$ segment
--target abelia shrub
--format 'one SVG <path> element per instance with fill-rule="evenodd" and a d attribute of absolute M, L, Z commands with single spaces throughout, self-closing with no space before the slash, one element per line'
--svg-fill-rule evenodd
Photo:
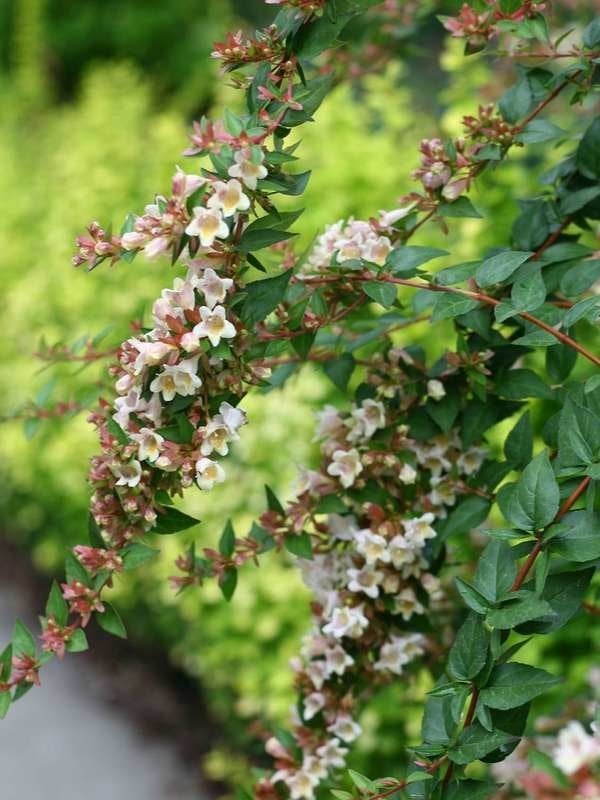
<path fill-rule="evenodd" d="M 169 196 L 160 195 L 116 235 L 94 221 L 77 241 L 76 267 L 167 256 L 180 272 L 153 305 L 151 322 L 121 344 L 109 369 L 113 388 L 90 414 L 101 444 L 88 475 L 92 488 L 88 540 L 67 556 L 65 582 L 52 586 L 38 638 L 19 622 L 0 660 L 0 713 L 36 684 L 47 660 L 87 648 L 86 629 L 93 618 L 109 633 L 125 636 L 123 622 L 103 594 L 116 578 L 155 557 L 156 535 L 174 534 L 198 523 L 177 508 L 175 500 L 194 485 L 204 493 L 227 479 L 227 457 L 247 422 L 243 397 L 259 388 L 280 386 L 308 361 L 323 372 L 345 400 L 317 415 L 321 462 L 302 469 L 295 497 L 285 504 L 267 487 L 267 509 L 243 537 L 226 521 L 217 549 L 192 547 L 178 559 L 173 584 L 179 591 L 215 578 L 226 600 L 235 592 L 240 568 L 271 550 L 288 551 L 312 593 L 312 624 L 292 665 L 299 698 L 287 730 L 276 729 L 264 744 L 273 764 L 248 784 L 257 798 L 307 800 L 328 787 L 338 799 L 399 797 L 461 800 L 527 791 L 531 797 L 597 796 L 600 746 L 597 726 L 564 719 L 550 743 L 525 738 L 532 700 L 553 692 L 560 677 L 515 656 L 532 637 L 551 636 L 581 612 L 597 618 L 595 574 L 600 557 L 597 488 L 600 473 L 600 359 L 596 347 L 600 259 L 592 237 L 600 215 L 600 120 L 594 114 L 600 22 L 592 19 L 577 40 L 553 33 L 549 4 L 505 0 L 463 5 L 457 16 L 442 21 L 452 36 L 465 38 L 467 54 L 483 48 L 518 61 L 517 81 L 492 105 L 481 106 L 464 118 L 462 137 L 422 139 L 414 190 L 367 219 L 327 220 L 308 254 L 295 249 L 293 225 L 301 213 L 282 200 L 302 195 L 310 174 L 292 167 L 302 149 L 286 141 L 292 129 L 309 121 L 334 83 L 379 68 L 429 9 L 416 4 L 367 0 L 270 0 L 280 8 L 272 26 L 254 35 L 230 34 L 213 51 L 245 96 L 246 112 L 195 123 L 185 155 L 198 160 L 189 172 L 176 168 Z M 481 216 L 467 195 L 480 175 L 529 144 L 559 142 L 569 151 L 543 176 L 539 194 L 522 200 L 509 239 L 495 239 L 474 261 L 431 267 L 447 250 L 408 243 L 427 222 L 446 232 L 456 218 Z M 339 787 L 350 746 L 361 734 L 359 713 L 379 686 L 427 672 L 432 685 L 423 710 L 422 740 L 406 754 L 412 766 L 404 775 L 372 779 L 350 771 L 351 791 Z M 424 319 L 444 333 L 435 360 L 404 338 L 403 329 Z M 475 529 L 484 542 L 474 563 L 455 559 Z M 571 128 L 558 127 L 548 116 L 563 96 L 569 101 Z M 500 451 L 488 433 L 501 422 L 508 431 Z M 356 54 L 371 40 L 376 44 L 371 62 Z M 45 357 L 68 361 L 69 351 L 60 348 Z M 88 346 L 85 357 L 115 356 Z"/>

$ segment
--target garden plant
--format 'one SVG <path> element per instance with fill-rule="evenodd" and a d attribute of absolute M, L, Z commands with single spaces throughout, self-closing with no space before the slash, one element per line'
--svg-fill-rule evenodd
<path fill-rule="evenodd" d="M 505 0 L 466 3 L 438 22 L 445 35 L 465 41 L 465 59 L 487 52 L 513 77 L 511 86 L 464 118 L 460 137 L 421 139 L 413 190 L 363 219 L 325 220 L 308 250 L 294 247 L 294 226 L 310 176 L 296 129 L 308 124 L 333 87 L 386 68 L 406 36 L 427 36 L 421 21 L 434 5 L 388 0 L 268 0 L 275 13 L 273 24 L 253 35 L 230 33 L 213 50 L 246 107 L 195 123 L 168 195 L 157 195 L 141 214 L 130 214 L 118 234 L 94 221 L 78 239 L 74 266 L 88 268 L 94 281 L 110 266 L 143 272 L 142 259 L 158 259 L 175 276 L 128 339 L 107 354 L 90 342 L 82 358 L 92 361 L 109 355 L 112 393 L 104 393 L 90 416 L 100 442 L 89 471 L 91 498 L 87 539 L 66 556 L 64 581 L 52 584 L 38 636 L 19 621 L 0 659 L 0 716 L 37 683 L 47 661 L 87 649 L 86 629 L 93 618 L 107 632 L 124 637 L 124 624 L 105 592 L 156 556 L 160 537 L 193 528 L 199 521 L 177 508 L 178 500 L 194 487 L 204 493 L 227 480 L 227 456 L 254 420 L 244 411 L 246 395 L 282 385 L 309 363 L 337 388 L 340 403 L 318 410 L 315 431 L 321 461 L 301 468 L 295 497 L 286 503 L 267 486 L 265 512 L 242 534 L 226 519 L 217 549 L 199 541 L 179 556 L 173 586 L 180 592 L 214 579 L 228 602 L 247 571 L 272 550 L 292 556 L 312 594 L 311 625 L 292 664 L 298 699 L 288 726 L 264 735 L 267 757 L 246 780 L 245 796 L 306 800 L 333 792 L 336 798 L 481 799 L 497 796 L 600 797 L 600 740 L 593 703 L 581 702 L 582 720 L 563 720 L 556 737 L 523 737 L 537 725 L 531 703 L 555 691 L 563 677 L 518 656 L 538 637 L 552 637 L 582 613 L 597 622 L 595 570 L 600 563 L 600 356 L 598 349 L 600 254 L 594 246 L 600 211 L 600 120 L 597 109 L 600 17 L 573 31 L 555 28 L 551 4 Z M 461 219 L 481 217 L 470 197 L 482 176 L 492 182 L 515 153 L 543 145 L 550 165 L 533 196 L 522 198 L 508 239 L 491 239 L 476 260 L 457 263 L 443 247 L 445 234 Z M 423 709 L 420 741 L 398 742 L 399 774 L 390 777 L 343 772 L 350 747 L 362 735 L 358 716 L 380 688 L 394 681 L 409 686 L 426 676 L 431 685 Z M 434 358 L 406 333 L 426 320 L 437 338 Z M 424 226 L 437 227 L 440 247 L 418 245 Z M 50 348 L 45 357 L 58 361 L 81 356 Z M 600 693 L 598 675 L 591 677 L 591 693 Z M 561 103 L 560 127 L 551 117 Z"/>

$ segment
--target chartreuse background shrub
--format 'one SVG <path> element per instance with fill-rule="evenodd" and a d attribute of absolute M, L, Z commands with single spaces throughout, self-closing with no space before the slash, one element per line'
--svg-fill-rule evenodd
<path fill-rule="evenodd" d="M 4 336 L 0 337 L 0 415 L 9 415 L 30 398 L 74 399 L 85 405 L 100 390 L 104 374 L 98 365 L 44 370 L 32 357 L 42 339 L 49 345 L 101 334 L 98 345 L 108 347 L 125 337 L 129 319 L 141 318 L 171 269 L 167 262 L 125 264 L 88 275 L 70 268 L 72 241 L 88 218 L 119 227 L 126 213 L 149 202 L 157 186 L 166 188 L 184 146 L 191 113 L 213 106 L 216 112 L 232 97 L 207 57 L 212 39 L 231 28 L 233 9 L 225 2 L 106 2 L 73 3 L 66 0 L 11 0 L 0 8 L 0 24 L 6 56 L 0 78 L 0 196 L 4 199 L 0 223 L 1 280 Z M 136 617 L 135 638 L 158 647 L 203 684 L 212 712 L 221 719 L 225 735 L 206 764 L 213 775 L 231 777 L 232 763 L 242 770 L 244 755 L 257 746 L 246 730 L 255 717 L 284 720 L 292 695 L 288 659 L 294 654 L 308 618 L 306 593 L 284 555 L 269 554 L 258 570 L 246 569 L 232 603 L 225 606 L 215 583 L 176 598 L 165 578 L 174 572 L 173 560 L 196 537 L 201 545 L 214 544 L 228 516 L 242 535 L 264 507 L 263 484 L 269 483 L 281 497 L 291 492 L 296 464 L 308 463 L 313 456 L 311 408 L 336 399 L 335 388 L 307 366 L 280 389 L 250 397 L 245 405 L 251 421 L 225 467 L 232 479 L 202 498 L 189 496 L 189 510 L 204 521 L 199 529 L 162 541 L 163 556 L 113 592 L 124 619 Z M 504 77 L 482 56 L 463 61 L 461 43 L 451 42 L 429 60 L 438 67 L 423 79 L 414 59 L 366 79 L 359 89 L 340 85 L 302 132 L 300 167 L 314 170 L 298 226 L 306 246 L 324 224 L 349 216 L 368 217 L 410 189 L 410 173 L 417 163 L 420 136 L 459 132 L 461 117 L 499 94 Z M 66 548 L 81 539 L 89 501 L 83 477 L 96 442 L 84 414 L 38 425 L 6 422 L 0 438 L 1 509 L 6 534 L 26 547 L 36 567 L 50 572 L 60 566 Z M 471 196 L 483 219 L 454 220 L 448 243 L 456 259 L 468 260 L 508 237 L 516 198 L 538 192 L 535 179 L 547 166 L 534 144 L 524 154 L 514 150 L 493 175 L 482 178 Z M 405 690 L 399 682 L 371 704 L 360 720 L 365 730 L 352 764 L 375 775 L 394 771 L 403 725 L 409 738 L 416 737 L 424 685 Z M 565 653 L 583 683 L 593 633 L 582 634 L 583 619 L 528 654 L 551 670 L 566 673 Z M 399 336 L 399 342 L 418 339 L 431 355 L 441 350 L 444 328 L 422 324 Z M 426 226 L 417 243 L 444 248 L 443 233 Z M 264 7 L 258 2 L 236 4 L 236 11 L 259 17 Z M 472 86 L 489 85 L 488 93 L 474 97 Z M 490 433 L 499 446 L 508 426 Z"/>

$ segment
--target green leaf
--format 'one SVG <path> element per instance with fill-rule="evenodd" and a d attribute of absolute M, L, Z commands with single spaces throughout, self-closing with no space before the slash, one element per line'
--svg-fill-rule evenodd
<path fill-rule="evenodd" d="M 541 596 L 549 605 L 551 610 L 547 617 L 542 620 L 527 623 L 521 627 L 518 632 L 528 633 L 548 633 L 560 629 L 576 614 L 580 607 L 591 580 L 595 572 L 595 568 L 573 572 L 566 572 L 549 576 Z"/>
<path fill-rule="evenodd" d="M 269 510 L 274 511 L 281 514 L 285 514 L 284 508 L 271 488 L 267 485 L 265 485 L 265 489 L 267 504 Z"/>
<path fill-rule="evenodd" d="M 362 288 L 366 295 L 387 309 L 392 306 L 396 300 L 397 292 L 397 288 L 395 284 L 378 281 L 370 281 L 362 284 Z"/>
<path fill-rule="evenodd" d="M 429 399 L 426 404 L 425 409 L 428 414 L 436 423 L 444 433 L 448 433 L 452 427 L 455 420 L 459 412 L 459 398 L 457 393 L 453 392 L 448 392 L 439 400 Z"/>
<path fill-rule="evenodd" d="M 455 583 L 456 587 L 463 600 L 467 606 L 480 615 L 485 615 L 489 608 L 489 602 L 483 594 L 478 591 L 470 584 L 459 577 L 455 577 Z"/>
<path fill-rule="evenodd" d="M 518 311 L 530 311 L 536 309 L 545 302 L 547 290 L 542 276 L 541 267 L 538 265 L 525 264 L 517 271 L 512 288 L 511 293 L 512 305 Z"/>
<path fill-rule="evenodd" d="M 219 586 L 226 601 L 230 601 L 234 593 L 237 586 L 238 572 L 235 567 L 227 567 L 219 578 Z"/>
<path fill-rule="evenodd" d="M 585 298 L 574 305 L 568 310 L 563 318 L 563 327 L 568 328 L 583 318 L 588 318 L 592 314 L 596 314 L 600 304 L 600 298 L 596 297 L 592 297 L 588 298 Z"/>
<path fill-rule="evenodd" d="M 533 432 L 529 411 L 522 415 L 508 435 L 504 444 L 504 453 L 508 461 L 517 469 L 523 469 L 532 458 L 533 446 Z"/>
<path fill-rule="evenodd" d="M 443 217 L 452 218 L 482 218 L 482 214 L 475 208 L 469 198 L 464 195 L 451 202 L 442 202 L 438 208 L 438 214 Z"/>
<path fill-rule="evenodd" d="M 348 769 L 348 773 L 351 780 L 354 785 L 361 790 L 365 790 L 371 792 L 376 791 L 376 788 L 374 784 L 370 779 L 363 775 L 351 769 Z"/>
<path fill-rule="evenodd" d="M 550 544 L 551 552 L 570 561 L 579 562 L 591 561 L 600 558 L 600 515 L 596 513 L 590 514 L 585 511 L 577 511 L 565 516 L 562 521 L 570 526 L 567 531 L 552 538 Z"/>
<path fill-rule="evenodd" d="M 226 557 L 231 557 L 235 550 L 235 540 L 236 542 L 235 532 L 231 520 L 228 520 L 224 528 L 220 538 L 218 547 L 221 554 Z"/>
<path fill-rule="evenodd" d="M 68 618 L 68 605 L 64 598 L 57 582 L 53 581 L 46 605 L 45 610 L 46 617 L 53 617 L 60 626 L 66 625 Z"/>
<path fill-rule="evenodd" d="M 274 228 L 269 229 L 247 230 L 246 229 L 235 249 L 239 252 L 246 253 L 257 251 L 282 241 L 284 241 L 298 235 L 299 234 L 288 231 L 284 231 Z"/>
<path fill-rule="evenodd" d="M 486 664 L 489 644 L 489 636 L 483 624 L 481 617 L 475 614 L 470 614 L 459 630 L 448 657 L 448 668 L 452 676 L 459 680 L 469 680 L 474 678 L 483 668 Z"/>
<path fill-rule="evenodd" d="M 441 526 L 441 539 L 444 541 L 451 536 L 467 534 L 479 525 L 487 518 L 491 505 L 490 501 L 484 498 L 473 495 L 462 500 L 450 513 L 448 517 Z"/>
<path fill-rule="evenodd" d="M 445 800 L 487 800 L 497 793 L 498 788 L 497 784 L 487 783 L 480 781 L 468 779 L 458 783 L 450 784 L 446 796 Z"/>
<path fill-rule="evenodd" d="M 596 117 L 589 126 L 580 142 L 576 152 L 575 163 L 577 168 L 582 175 L 592 180 L 600 180 L 600 117 Z"/>
<path fill-rule="evenodd" d="M 560 206 L 560 210 L 563 215 L 570 215 L 583 208 L 594 199 L 600 195 L 600 187 L 596 186 L 581 189 L 567 194 L 561 201 Z"/>
<path fill-rule="evenodd" d="M 77 628 L 72 633 L 67 643 L 66 649 L 70 653 L 74 653 L 83 652 L 89 649 L 87 638 L 85 633 L 81 628 Z"/>
<path fill-rule="evenodd" d="M 520 528 L 524 517 L 528 523 L 526 530 L 539 530 L 544 528 L 552 522 L 558 512 L 559 504 L 559 488 L 547 452 L 544 451 L 534 458 L 524 470 L 516 485 L 513 500 L 516 511 L 508 521 Z"/>
<path fill-rule="evenodd" d="M 501 710 L 507 710 L 516 708 L 532 700 L 560 682 L 559 679 L 542 669 L 516 662 L 510 662 L 494 668 L 486 687 L 481 690 L 481 700 L 490 708 Z"/>
<path fill-rule="evenodd" d="M 538 119 L 533 120 L 524 128 L 522 132 L 517 135 L 516 141 L 525 144 L 530 144 L 548 141 L 559 137 L 565 135 L 565 131 L 560 128 L 547 119 Z"/>
<path fill-rule="evenodd" d="M 502 96 L 498 102 L 499 109 L 503 117 L 508 123 L 513 124 L 517 122 L 527 114 L 531 110 L 534 100 L 530 83 L 527 75 L 522 75 L 519 81 L 508 89 Z"/>
<path fill-rule="evenodd" d="M 200 523 L 200 520 L 194 518 L 184 513 L 173 507 L 163 507 L 157 517 L 156 525 L 152 530 L 153 533 L 164 535 L 170 535 L 190 528 Z"/>
<path fill-rule="evenodd" d="M 487 616 L 487 622 L 493 627 L 502 630 L 512 629 L 526 622 L 538 619 L 545 616 L 551 612 L 551 608 L 548 603 L 529 592 L 529 596 L 523 597 L 508 601 L 499 608 L 490 611 Z"/>
<path fill-rule="evenodd" d="M 479 559 L 474 578 L 475 588 L 489 601 L 494 602 L 509 591 L 517 575 L 517 567 L 515 557 L 509 545 L 502 541 L 492 540 L 487 545 Z"/>
<path fill-rule="evenodd" d="M 465 765 L 482 758 L 502 746 L 514 740 L 512 735 L 499 730 L 488 732 L 478 723 L 474 723 L 462 731 L 456 744 L 449 749 L 448 756 L 454 764 Z"/>
<path fill-rule="evenodd" d="M 316 332 L 307 331 L 298 336 L 296 336 L 291 339 L 291 343 L 293 348 L 302 360 L 306 360 L 314 342 L 316 337 Z"/>
<path fill-rule="evenodd" d="M 389 253 L 386 265 L 393 274 L 397 274 L 406 275 L 407 273 L 414 274 L 417 267 L 429 261 L 449 254 L 447 251 L 436 248 L 413 246 L 403 246 L 394 249 Z"/>
<path fill-rule="evenodd" d="M 561 466 L 577 466 L 590 464 L 597 460 L 600 455 L 600 418 L 587 408 L 577 403 L 572 399 L 568 399 L 565 404 L 561 413 L 560 422 L 558 433 L 559 459 Z"/>
<path fill-rule="evenodd" d="M 240 316 L 248 326 L 262 321 L 277 307 L 284 297 L 292 274 L 292 270 L 287 270 L 279 275 L 259 281 L 254 281 L 246 286 L 247 295 L 240 310 Z"/>
<path fill-rule="evenodd" d="M 600 277 L 600 259 L 590 259 L 581 261 L 570 268 L 562 277 L 560 283 L 561 290 L 569 297 L 576 298 L 593 285 Z"/>
<path fill-rule="evenodd" d="M 137 542 L 130 545 L 122 551 L 123 565 L 124 570 L 128 571 L 135 569 L 160 554 L 159 550 L 148 546 L 140 542 Z"/>
<path fill-rule="evenodd" d="M 10 676 L 12 667 L 12 653 L 13 649 L 12 644 L 8 644 L 0 655 L 0 681 L 7 682 Z"/>
<path fill-rule="evenodd" d="M 509 400 L 523 400 L 529 397 L 539 397 L 545 400 L 554 400 L 554 393 L 535 372 L 529 369 L 509 369 L 496 380 L 496 391 L 501 397 L 505 397 Z"/>
<path fill-rule="evenodd" d="M 90 575 L 77 558 L 72 553 L 68 553 L 65 559 L 65 573 L 68 582 L 78 581 L 86 585 L 88 585 L 90 581 Z"/>
<path fill-rule="evenodd" d="M 435 302 L 434 309 L 431 318 L 431 322 L 449 318 L 455 318 L 472 310 L 478 306 L 478 302 L 472 298 L 458 294 L 444 293 L 438 296 Z"/>
<path fill-rule="evenodd" d="M 600 45 L 600 16 L 592 20 L 584 29 L 582 39 L 584 47 L 589 49 L 593 49 Z"/>
<path fill-rule="evenodd" d="M 434 282 L 440 285 L 452 285 L 463 282 L 474 276 L 478 267 L 481 262 L 477 261 L 471 261 L 443 269 L 433 276 Z"/>
<path fill-rule="evenodd" d="M 0 720 L 4 719 L 7 714 L 11 704 L 11 697 L 10 692 L 8 690 L 0 692 Z"/>
<path fill-rule="evenodd" d="M 13 653 L 16 656 L 26 655 L 34 658 L 36 654 L 36 642 L 34 637 L 25 624 L 18 620 L 14 624 L 11 640 Z"/>
<path fill-rule="evenodd" d="M 319 55 L 325 50 L 330 49 L 338 44 L 337 37 L 352 16 L 351 14 L 339 14 L 333 22 L 328 16 L 324 16 L 308 24 L 303 25 L 294 40 L 294 48 L 295 54 L 299 59 L 309 60 Z"/>
<path fill-rule="evenodd" d="M 352 355 L 348 353 L 344 353 L 340 358 L 325 362 L 323 366 L 323 370 L 328 377 L 340 391 L 345 392 L 350 378 L 355 367 L 356 363 Z"/>
<path fill-rule="evenodd" d="M 125 627 L 120 616 L 114 607 L 109 603 L 105 601 L 103 603 L 105 609 L 103 613 L 96 613 L 96 619 L 99 625 L 107 632 L 117 637 L 125 639 L 127 635 Z"/>
<path fill-rule="evenodd" d="M 476 279 L 478 284 L 483 287 L 486 287 L 506 281 L 533 253 L 528 251 L 504 251 L 493 256 L 483 261 L 476 273 Z"/>
<path fill-rule="evenodd" d="M 285 538 L 284 543 L 287 550 L 298 557 L 311 560 L 313 557 L 312 541 L 310 536 L 305 530 L 299 534 L 293 535 L 289 535 Z"/>

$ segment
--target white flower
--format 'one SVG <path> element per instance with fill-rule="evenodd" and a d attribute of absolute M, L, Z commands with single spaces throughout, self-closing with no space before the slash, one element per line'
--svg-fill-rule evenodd
<path fill-rule="evenodd" d="M 451 462 L 446 458 L 447 448 L 441 444 L 437 444 L 429 447 L 421 447 L 415 446 L 414 449 L 419 464 L 430 470 L 434 477 L 438 477 L 442 471 L 449 471 L 451 468 Z"/>
<path fill-rule="evenodd" d="M 362 255 L 366 260 L 374 263 L 380 266 L 384 265 L 391 250 L 391 241 L 385 236 L 379 236 L 379 237 L 372 239 L 365 244 Z"/>
<path fill-rule="evenodd" d="M 307 674 L 315 688 L 316 688 L 319 692 L 328 676 L 325 662 L 321 660 L 316 660 L 310 662 L 306 670 Z"/>
<path fill-rule="evenodd" d="M 331 437 L 341 429 L 343 422 L 336 408 L 331 405 L 326 405 L 322 411 L 316 413 L 318 424 L 315 439 L 317 440 Z"/>
<path fill-rule="evenodd" d="M 200 347 L 200 341 L 198 337 L 192 332 L 187 332 L 182 335 L 180 342 L 181 347 L 185 352 L 190 354 L 198 351 Z"/>
<path fill-rule="evenodd" d="M 299 770 L 284 780 L 290 791 L 290 796 L 292 800 L 311 800 L 314 796 L 314 789 L 318 782 L 313 775 L 302 770 Z"/>
<path fill-rule="evenodd" d="M 483 448 L 475 447 L 471 447 L 459 456 L 456 463 L 460 471 L 467 475 L 471 475 L 479 469 L 485 458 L 486 452 Z"/>
<path fill-rule="evenodd" d="M 220 455 L 225 456 L 229 452 L 228 443 L 230 439 L 230 435 L 221 415 L 218 414 L 208 420 L 207 425 L 200 429 L 203 438 L 200 448 L 201 455 L 210 456 L 214 450 Z"/>
<path fill-rule="evenodd" d="M 118 479 L 115 484 L 118 486 L 125 486 L 133 488 L 139 484 L 141 479 L 142 469 L 140 462 L 134 459 L 126 463 L 117 462 L 111 466 L 111 470 Z"/>
<path fill-rule="evenodd" d="M 390 560 L 390 554 L 388 550 L 387 542 L 385 538 L 378 534 L 374 534 L 370 529 L 364 529 L 357 532 L 355 537 L 358 551 L 365 559 L 368 564 L 375 564 L 378 560 L 387 564 Z"/>
<path fill-rule="evenodd" d="M 353 449 L 347 451 L 339 449 L 333 452 L 332 462 L 327 466 L 327 473 L 332 476 L 338 476 L 341 483 L 344 488 L 348 488 L 353 485 L 357 476 L 364 470 L 360 460 L 360 456 L 357 450 Z"/>
<path fill-rule="evenodd" d="M 412 202 L 402 207 L 388 211 L 380 210 L 380 216 L 378 221 L 381 228 L 390 228 L 398 221 L 408 216 L 415 206 L 417 202 Z"/>
<path fill-rule="evenodd" d="M 446 394 L 444 386 L 442 382 L 436 379 L 430 379 L 427 383 L 427 392 L 428 396 L 437 401 L 441 400 Z"/>
<path fill-rule="evenodd" d="M 417 476 L 417 471 L 411 464 L 405 463 L 402 467 L 399 473 L 399 479 L 403 484 L 407 485 L 411 485 L 415 484 Z"/>
<path fill-rule="evenodd" d="M 147 258 L 151 260 L 161 255 L 167 251 L 171 242 L 170 237 L 166 236 L 161 236 L 150 239 L 144 247 L 144 253 Z"/>
<path fill-rule="evenodd" d="M 347 587 L 351 592 L 362 593 L 373 599 L 379 597 L 379 586 L 384 577 L 384 573 L 367 567 L 360 569 L 352 568 L 347 570 L 348 577 L 351 579 Z"/>
<path fill-rule="evenodd" d="M 343 675 L 347 667 L 351 666 L 354 662 L 354 660 L 340 645 L 336 644 L 325 651 L 325 659 L 328 675 L 332 674 Z"/>
<path fill-rule="evenodd" d="M 336 638 L 341 638 L 345 636 L 352 638 L 359 638 L 364 630 L 369 624 L 368 619 L 364 616 L 363 611 L 364 606 L 363 604 L 353 607 L 338 607 L 334 609 L 331 621 L 323 627 L 323 632 Z"/>
<path fill-rule="evenodd" d="M 145 427 L 140 429 L 138 433 L 131 434 L 130 438 L 138 443 L 138 458 L 143 461 L 155 462 L 159 456 L 164 439 L 160 434 L 149 428 Z"/>
<path fill-rule="evenodd" d="M 403 520 L 403 525 L 406 539 L 409 543 L 422 547 L 427 539 L 435 538 L 436 534 L 435 530 L 431 527 L 431 523 L 436 519 L 430 511 L 417 518 Z"/>
<path fill-rule="evenodd" d="M 200 307 L 199 311 L 201 318 L 201 322 L 194 327 L 193 332 L 198 338 L 202 338 L 207 337 L 213 347 L 217 347 L 222 338 L 227 339 L 233 338 L 236 334 L 236 330 L 234 326 L 225 316 L 225 307 L 217 305 L 212 310 L 206 306 Z"/>
<path fill-rule="evenodd" d="M 178 166 L 172 180 L 172 189 L 173 195 L 182 198 L 187 198 L 197 190 L 201 186 L 206 184 L 207 180 L 201 176 L 193 174 L 187 174 Z"/>
<path fill-rule="evenodd" d="M 194 288 L 191 282 L 176 277 L 173 285 L 173 289 L 164 289 L 160 296 L 169 302 L 172 307 L 178 307 L 182 309 L 190 309 L 194 308 L 195 304 Z"/>
<path fill-rule="evenodd" d="M 236 151 L 234 155 L 235 164 L 229 168 L 228 173 L 230 177 L 240 179 L 245 186 L 252 190 L 256 190 L 257 186 L 257 181 L 266 177 L 268 173 L 267 168 L 263 165 L 264 157 L 264 153 L 255 149 L 251 152 L 246 149 Z"/>
<path fill-rule="evenodd" d="M 228 289 L 233 286 L 233 280 L 228 278 L 222 278 L 210 267 L 204 270 L 202 277 L 196 280 L 196 287 L 203 293 L 207 307 L 212 308 L 226 299 Z"/>
<path fill-rule="evenodd" d="M 214 209 L 221 210 L 224 217 L 227 218 L 232 216 L 238 211 L 245 211 L 249 209 L 250 205 L 250 199 L 243 191 L 241 183 L 235 178 L 225 182 L 221 181 L 217 181 L 213 184 L 214 194 L 207 200 L 207 207 Z"/>
<path fill-rule="evenodd" d="M 179 364 L 171 366 L 167 365 L 163 369 L 153 380 L 150 385 L 150 391 L 162 394 L 164 400 L 168 402 L 173 399 L 175 395 L 188 396 L 195 394 L 196 390 L 202 385 L 202 380 L 196 374 L 198 363 L 198 357 L 182 360 Z"/>
<path fill-rule="evenodd" d="M 422 614 L 425 610 L 421 603 L 418 601 L 414 592 L 411 588 L 404 588 L 394 600 L 395 612 L 400 614 L 406 622 L 415 614 Z"/>
<path fill-rule="evenodd" d="M 345 764 L 345 757 L 348 753 L 348 749 L 341 746 L 336 738 L 333 738 L 318 748 L 317 747 L 316 753 L 319 757 L 326 768 L 342 768 Z"/>
<path fill-rule="evenodd" d="M 343 515 L 333 513 L 328 515 L 327 524 L 331 535 L 336 539 L 343 541 L 351 541 L 358 531 L 358 527 L 355 516 L 349 515 Z"/>
<path fill-rule="evenodd" d="M 314 756 L 305 756 L 302 765 L 302 771 L 310 775 L 315 780 L 316 784 L 327 777 L 328 771 L 320 759 Z"/>
<path fill-rule="evenodd" d="M 584 766 L 592 764 L 600 760 L 600 741 L 598 737 L 589 735 L 579 721 L 572 721 L 558 733 L 556 746 L 553 753 L 554 763 L 567 775 L 572 775 Z"/>
<path fill-rule="evenodd" d="M 320 692 L 314 692 L 305 697 L 303 703 L 304 707 L 304 719 L 307 721 L 313 718 L 325 705 L 325 696 Z"/>
<path fill-rule="evenodd" d="M 237 438 L 237 432 L 247 421 L 247 417 L 244 411 L 238 408 L 233 406 L 227 402 L 222 402 L 219 408 L 219 412 L 223 419 L 224 423 L 232 438 Z"/>
<path fill-rule="evenodd" d="M 347 714 L 341 714 L 334 720 L 336 721 L 327 727 L 327 730 L 345 742 L 349 743 L 355 740 L 362 732 L 361 726 L 357 723 Z"/>
<path fill-rule="evenodd" d="M 206 490 L 212 489 L 215 484 L 222 483 L 225 479 L 225 473 L 222 467 L 216 462 L 207 458 L 200 458 L 196 464 L 196 480 L 199 488 Z"/>
<path fill-rule="evenodd" d="M 367 439 L 371 438 L 377 429 L 385 427 L 386 422 L 385 415 L 385 411 L 382 403 L 371 399 L 363 400 L 360 408 L 354 409 L 351 413 L 353 422 L 350 435 L 347 437 L 351 440 L 363 438 Z"/>
<path fill-rule="evenodd" d="M 199 236 L 202 247 L 212 247 L 216 238 L 224 239 L 229 236 L 229 228 L 220 211 L 213 209 L 209 209 L 202 207 L 195 207 L 193 210 L 193 218 L 186 228 L 186 233 L 191 236 Z"/>
<path fill-rule="evenodd" d="M 427 496 L 434 506 L 451 506 L 455 504 L 456 500 L 456 495 L 455 488 L 451 482 L 440 477 L 433 476 L 430 480 L 431 491 Z"/>
<path fill-rule="evenodd" d="M 177 349 L 174 345 L 161 342 L 148 342 L 137 339 L 131 339 L 127 342 L 140 353 L 134 363 L 134 374 L 139 375 L 146 366 L 156 366 L 164 362 L 169 354 Z"/>
<path fill-rule="evenodd" d="M 415 543 L 408 541 L 402 534 L 398 534 L 389 542 L 388 549 L 392 564 L 396 569 L 400 570 L 406 565 L 414 562 L 417 555 L 415 548 Z"/>
<path fill-rule="evenodd" d="M 402 674 L 404 666 L 417 656 L 423 654 L 423 648 L 424 638 L 419 634 L 413 634 L 405 637 L 392 635 L 389 640 L 381 648 L 378 661 L 375 663 L 374 668 L 379 671 L 388 671 L 398 675 Z"/>

